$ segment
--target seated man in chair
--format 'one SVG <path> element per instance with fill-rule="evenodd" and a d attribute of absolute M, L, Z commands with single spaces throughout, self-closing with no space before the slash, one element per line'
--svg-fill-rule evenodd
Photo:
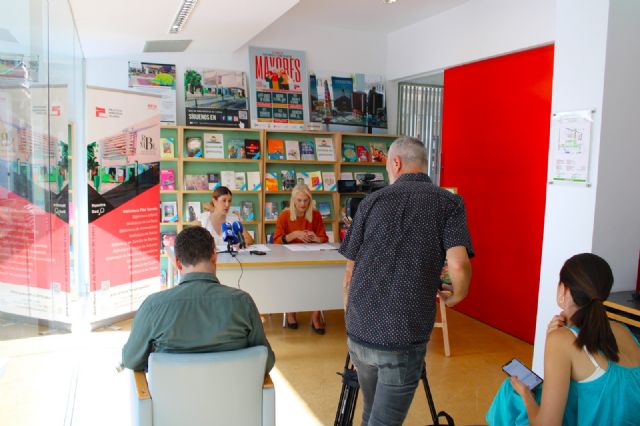
<path fill-rule="evenodd" d="M 176 265 L 181 272 L 182 278 L 178 286 L 149 296 L 141 305 L 132 324 L 130 336 L 122 351 L 122 365 L 133 370 L 146 370 L 150 352 L 192 353 L 219 352 L 264 345 L 269 349 L 265 373 L 269 373 L 275 362 L 275 356 L 266 338 L 259 313 L 250 295 L 244 291 L 220 284 L 215 275 L 217 259 L 213 237 L 206 229 L 196 226 L 183 230 L 177 237 L 175 243 Z"/>

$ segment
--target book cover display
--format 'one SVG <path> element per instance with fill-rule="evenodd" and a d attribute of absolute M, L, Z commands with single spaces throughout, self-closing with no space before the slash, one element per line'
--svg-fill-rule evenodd
<path fill-rule="evenodd" d="M 317 154 L 317 161 L 335 161 L 335 153 L 333 141 L 331 138 L 321 138 L 317 137 L 319 138 L 315 138 L 315 143 Z"/>
<path fill-rule="evenodd" d="M 250 46 L 249 51 L 251 104 L 250 108 L 253 128 L 285 129 L 300 130 L 304 128 L 305 119 L 308 115 L 308 92 L 309 86 L 305 52 L 291 50 L 255 47 Z"/>
<path fill-rule="evenodd" d="M 253 202 L 249 201 L 243 201 L 241 204 L 241 210 L 240 215 L 241 213 L 241 219 L 244 221 L 254 221 L 255 219 L 254 211 Z"/>
<path fill-rule="evenodd" d="M 315 159 L 315 146 L 313 142 L 311 141 L 300 141 L 300 154 L 301 160 L 312 161 L 316 160 Z"/>
<path fill-rule="evenodd" d="M 265 178 L 265 184 L 266 188 L 264 188 L 268 191 L 278 191 L 278 174 L 275 172 L 267 172 Z"/>
<path fill-rule="evenodd" d="M 233 171 L 221 171 L 221 185 L 226 187 L 231 190 L 236 190 L 236 173 Z"/>
<path fill-rule="evenodd" d="M 230 208 L 229 213 L 237 218 L 238 221 L 242 220 L 241 219 L 241 207 L 239 206 L 233 206 L 233 204 Z"/>
<path fill-rule="evenodd" d="M 232 159 L 242 159 L 246 158 L 245 144 L 244 140 L 239 140 L 235 139 L 237 140 L 232 140 L 228 142 L 227 151 L 227 158 Z"/>
<path fill-rule="evenodd" d="M 186 140 L 187 157 L 199 158 L 203 158 L 203 140 L 199 137 L 188 137 Z"/>
<path fill-rule="evenodd" d="M 174 246 L 176 235 L 177 237 L 177 232 L 175 231 L 162 231 L 164 232 L 160 232 L 160 252 L 161 254 L 165 254 L 167 248 L 172 247 Z"/>
<path fill-rule="evenodd" d="M 192 222 L 197 221 L 201 213 L 201 203 L 198 201 L 194 201 L 192 202 L 187 202 L 187 206 L 184 213 L 184 218 L 183 218 L 185 222 Z"/>
<path fill-rule="evenodd" d="M 317 207 L 323 218 L 329 218 L 331 215 L 331 204 L 330 202 L 320 201 L 322 202 L 318 202 Z"/>
<path fill-rule="evenodd" d="M 246 73 L 240 71 L 199 68 L 187 68 L 184 75 L 184 90 L 186 114 L 186 124 L 196 126 L 230 127 L 243 128 L 248 128 L 250 123 L 248 114 L 247 85 Z"/>
<path fill-rule="evenodd" d="M 265 212 L 264 213 L 264 219 L 268 221 L 276 221 L 279 213 L 277 203 L 273 202 L 265 202 L 264 207 Z"/>
<path fill-rule="evenodd" d="M 280 174 L 281 188 L 284 191 L 289 191 L 293 189 L 297 182 L 296 179 L 296 175 L 294 170 L 281 170 Z"/>
<path fill-rule="evenodd" d="M 177 222 L 178 220 L 177 201 L 162 201 L 161 204 L 161 221 L 165 223 Z"/>
<path fill-rule="evenodd" d="M 337 183 L 334 172 L 322 172 L 322 176 L 323 186 L 325 191 L 336 191 L 337 189 Z"/>
<path fill-rule="evenodd" d="M 289 160 L 299 160 L 301 159 L 300 152 L 300 145 L 298 141 L 296 140 L 287 140 L 285 141 L 286 153 L 286 159 Z"/>
<path fill-rule="evenodd" d="M 247 159 L 257 160 L 261 158 L 260 147 L 260 141 L 256 139 L 246 139 L 244 141 L 245 155 Z"/>
<path fill-rule="evenodd" d="M 285 160 L 285 149 L 284 140 L 278 139 L 268 139 L 267 144 L 268 160 Z"/>
<path fill-rule="evenodd" d="M 204 145 L 204 158 L 220 159 L 224 158 L 224 135 L 220 133 L 203 133 Z"/>
<path fill-rule="evenodd" d="M 311 72 L 309 78 L 310 92 L 310 121 L 327 124 L 350 125 L 364 127 L 387 128 L 387 119 L 385 89 L 385 80 L 382 76 L 368 75 L 357 73 L 349 74 L 337 72 Z"/>
<path fill-rule="evenodd" d="M 160 190 L 175 190 L 175 177 L 173 169 L 166 169 L 160 171 Z"/>
<path fill-rule="evenodd" d="M 342 147 L 343 162 L 357 162 L 358 158 L 355 144 L 349 143 L 344 143 L 343 142 Z"/>
<path fill-rule="evenodd" d="M 310 184 L 309 186 L 312 191 L 323 191 L 323 183 L 322 176 L 320 171 L 311 171 L 309 172 L 308 172 Z"/>
<path fill-rule="evenodd" d="M 306 185 L 310 188 L 311 188 L 311 178 L 309 174 L 309 172 L 303 171 L 300 171 L 296 172 L 296 180 L 298 184 L 302 183 Z"/>
<path fill-rule="evenodd" d="M 357 157 L 357 161 L 360 162 L 370 162 L 370 158 L 369 153 L 367 149 L 364 145 L 357 145 L 356 147 Z"/>
<path fill-rule="evenodd" d="M 247 182 L 246 173 L 244 172 L 235 172 L 235 189 L 241 191 L 246 191 L 247 189 Z"/>
<path fill-rule="evenodd" d="M 208 189 L 212 191 L 216 189 L 220 186 L 221 186 L 221 180 L 220 173 L 218 172 L 207 173 Z"/>
<path fill-rule="evenodd" d="M 250 172 L 246 172 L 247 178 L 247 186 L 248 190 L 253 191 L 259 191 L 261 188 L 260 176 L 260 172 L 256 171 L 248 171 Z"/>
<path fill-rule="evenodd" d="M 196 190 L 200 191 L 209 189 L 208 184 L 208 176 L 200 174 L 196 175 L 188 174 L 184 176 L 184 190 Z"/>
<path fill-rule="evenodd" d="M 173 137 L 164 137 L 162 138 L 161 139 L 161 158 L 174 158 L 175 156 L 175 141 Z"/>
<path fill-rule="evenodd" d="M 370 143 L 370 149 L 371 161 L 374 162 L 386 163 L 387 159 L 387 155 L 388 151 L 386 143 Z"/>

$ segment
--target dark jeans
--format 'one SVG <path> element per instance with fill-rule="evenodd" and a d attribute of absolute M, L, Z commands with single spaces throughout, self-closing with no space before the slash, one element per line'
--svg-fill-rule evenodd
<path fill-rule="evenodd" d="M 384 426 L 401 425 L 406 417 L 419 381 L 426 352 L 426 344 L 418 345 L 406 350 L 398 351 L 386 351 L 371 349 L 348 339 L 348 344 L 351 360 L 356 368 L 364 405 L 363 409 L 362 426 Z"/>

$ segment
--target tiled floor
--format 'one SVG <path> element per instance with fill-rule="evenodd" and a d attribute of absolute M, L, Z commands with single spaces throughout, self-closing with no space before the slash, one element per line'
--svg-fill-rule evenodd
<path fill-rule="evenodd" d="M 0 341 L 0 371 L 2 367 L 2 358 L 6 360 L 4 372 L 0 379 L 0 425 L 129 425 L 129 381 L 127 373 L 117 373 L 115 368 L 119 361 L 121 348 L 128 336 L 129 320 L 108 328 L 83 335 L 53 335 Z M 343 368 L 346 352 L 346 340 L 341 310 L 326 312 L 328 327 L 326 336 L 315 335 L 308 325 L 309 314 L 299 314 L 300 330 L 281 329 L 281 315 L 268 316 L 264 326 L 277 357 L 272 377 L 276 387 L 277 425 L 329 425 L 333 423 L 341 387 L 340 377 L 335 374 Z M 504 376 L 499 367 L 514 356 L 528 363 L 532 360 L 532 346 L 449 309 L 452 355 L 449 359 L 443 355 L 441 329 L 434 330 L 427 357 L 428 375 L 437 409 L 449 411 L 458 425 L 483 424 L 485 411 Z M 431 424 L 424 391 L 419 388 L 405 425 Z M 361 404 L 357 404 L 357 419 L 360 414 Z"/>

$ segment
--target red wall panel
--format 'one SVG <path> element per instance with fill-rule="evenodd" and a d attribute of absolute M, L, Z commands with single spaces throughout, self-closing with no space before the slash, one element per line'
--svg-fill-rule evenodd
<path fill-rule="evenodd" d="M 444 97 L 441 186 L 457 187 L 466 204 L 469 226 L 476 255 L 472 261 L 473 271 L 470 295 L 459 307 L 460 311 L 531 343 L 534 339 L 544 220 L 553 66 L 553 46 L 547 46 L 465 65 L 446 70 L 444 77 Z"/>

